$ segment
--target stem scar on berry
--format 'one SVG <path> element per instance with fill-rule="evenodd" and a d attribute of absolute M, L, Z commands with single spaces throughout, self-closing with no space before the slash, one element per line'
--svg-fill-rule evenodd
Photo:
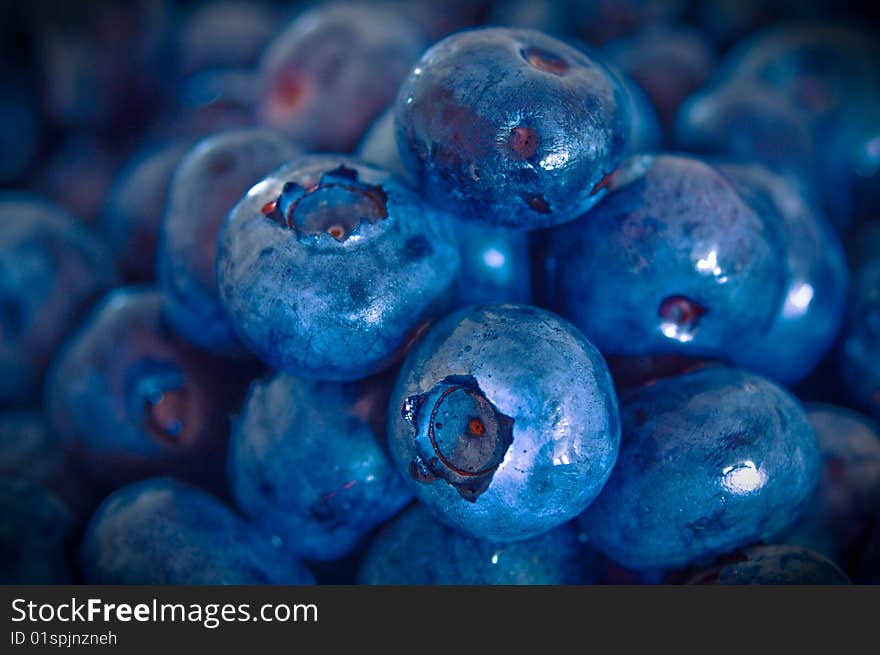
<path fill-rule="evenodd" d="M 513 440 L 513 419 L 500 412 L 486 397 L 472 376 L 451 376 L 438 383 L 430 392 L 407 398 L 403 405 L 402 417 L 414 429 L 418 453 L 409 464 L 409 475 L 419 483 L 432 483 L 439 478 L 452 485 L 465 501 L 474 502 L 486 490 Z"/>
<path fill-rule="evenodd" d="M 304 186 L 295 182 L 286 182 L 278 199 L 265 204 L 262 209 L 263 214 L 280 225 L 296 231 L 299 236 L 327 233 L 339 241 L 344 241 L 363 223 L 373 224 L 388 217 L 387 195 L 381 185 L 371 185 L 360 181 L 356 170 L 342 165 L 323 174 L 317 183 Z"/>

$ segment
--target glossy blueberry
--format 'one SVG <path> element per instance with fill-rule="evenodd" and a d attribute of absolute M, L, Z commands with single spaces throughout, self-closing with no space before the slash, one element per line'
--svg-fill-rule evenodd
<path fill-rule="evenodd" d="M 679 106 L 684 100 L 708 81 L 715 67 L 715 55 L 711 45 L 699 31 L 687 28 L 667 26 L 653 26 L 630 36 L 611 42 L 605 46 L 604 53 L 610 62 L 632 78 L 643 88 L 656 108 L 664 126 L 669 130 Z"/>
<path fill-rule="evenodd" d="M 593 547 L 625 566 L 633 569 L 678 567 L 782 534 L 806 506 L 818 482 L 820 454 L 816 436 L 801 406 L 785 390 L 758 376 L 725 367 L 712 367 L 679 377 L 665 379 L 621 397 L 622 442 L 618 462 L 602 493 L 580 518 Z"/>
<path fill-rule="evenodd" d="M 219 299 L 216 270 L 218 234 L 228 213 L 249 188 L 270 172 L 296 156 L 297 150 L 281 133 L 261 128 L 244 128 L 213 135 L 199 142 L 181 161 L 174 175 L 169 192 L 167 211 L 161 223 L 157 267 L 159 282 L 166 299 L 165 315 L 170 325 L 190 342 L 206 350 L 218 352 L 233 352 L 238 346 Z"/>
<path fill-rule="evenodd" d="M 816 432 L 822 456 L 822 467 L 819 485 L 806 512 L 785 537 L 786 542 L 803 546 L 819 552 L 848 569 L 855 564 L 874 515 L 880 508 L 880 434 L 875 424 L 853 411 L 829 405 L 816 404 L 807 407 L 807 415 Z"/>
<path fill-rule="evenodd" d="M 101 218 L 101 231 L 116 256 L 118 268 L 127 279 L 135 281 L 149 281 L 155 278 L 155 264 L 159 227 L 164 214 L 171 180 L 177 165 L 189 148 L 186 143 L 177 141 L 149 147 L 138 153 L 125 164 L 115 177 Z"/>
<path fill-rule="evenodd" d="M 880 359 L 880 252 L 852 272 L 848 305 L 839 340 L 839 347 L 836 357 L 836 365 L 843 382 L 846 394 L 850 401 L 865 411 L 876 420 L 880 421 L 880 369 L 876 364 Z"/>
<path fill-rule="evenodd" d="M 401 82 L 427 45 L 419 29 L 400 14 L 379 6 L 360 5 L 356 3 L 328 3 L 301 14 L 269 44 L 261 63 L 261 72 L 264 82 L 259 108 L 260 119 L 267 125 L 283 130 L 307 149 L 347 153 L 355 146 L 368 126 L 393 100 Z"/>
<path fill-rule="evenodd" d="M 428 207 L 413 191 L 389 173 L 343 156 L 317 155 L 298 158 L 255 185 L 230 214 L 219 239 L 218 276 L 221 297 L 230 320 L 245 344 L 266 363 L 301 377 L 342 380 L 360 378 L 385 368 L 396 360 L 426 322 L 445 312 L 451 303 L 459 267 L 457 246 L 447 217 Z"/>
<path fill-rule="evenodd" d="M 702 160 L 682 156 L 634 156 L 608 179 L 608 196 L 580 220 L 552 231 L 544 263 L 549 281 L 551 307 L 573 322 L 606 354 L 652 354 L 677 353 L 698 357 L 733 357 L 767 332 L 779 308 L 787 276 L 775 232 L 768 228 L 758 208 L 752 207 L 725 175 Z"/>
<path fill-rule="evenodd" d="M 282 373 L 253 385 L 234 429 L 230 447 L 229 471 L 232 494 L 238 505 L 250 519 L 268 533 L 279 537 L 288 548 L 311 560 L 333 560 L 348 554 L 365 533 L 389 519 L 411 500 L 411 492 L 393 465 L 368 421 L 370 397 L 365 393 L 366 387 L 377 382 L 373 379 L 360 383 L 309 382 Z"/>
<path fill-rule="evenodd" d="M 20 404 L 32 399 L 41 382 L 44 370 L 57 345 L 74 326 L 91 301 L 117 281 L 110 255 L 92 234 L 72 217 L 38 197 L 24 194 L 0 193 L 0 405 Z"/>
<path fill-rule="evenodd" d="M 27 584 L 73 584 L 74 576 L 68 553 L 73 538 L 74 520 L 67 507 L 52 494 L 36 482 L 5 476 L 0 478 L 0 568 L 0 584 L 6 585 Z"/>
<path fill-rule="evenodd" d="M 434 203 L 466 218 L 502 225 L 531 229 L 572 220 L 602 197 L 601 180 L 619 164 L 628 147 L 629 121 L 627 100 L 615 78 L 604 67 L 575 48 L 536 31 L 505 28 L 484 28 L 451 35 L 428 50 L 402 85 L 396 108 L 397 141 L 402 160 L 417 184 Z"/>
<path fill-rule="evenodd" d="M 435 324 L 410 353 L 402 369 L 389 405 L 388 426 L 390 449 L 399 469 L 409 478 L 417 495 L 440 520 L 471 535 L 493 541 L 514 541 L 536 536 L 576 516 L 594 499 L 612 471 L 618 449 L 619 431 L 616 398 L 608 370 L 599 352 L 572 326 L 545 310 L 520 305 L 482 305 L 457 311 Z"/>
<path fill-rule="evenodd" d="M 373 585 L 544 585 L 577 584 L 583 582 L 581 570 L 581 549 L 574 526 L 569 522 L 533 538 L 509 544 L 498 544 L 468 536 L 441 523 L 421 504 L 415 504 L 379 533 L 366 553 L 358 575 L 358 583 Z"/>
<path fill-rule="evenodd" d="M 848 284 L 846 260 L 839 238 L 820 210 L 812 208 L 793 185 L 759 165 L 723 165 L 719 168 L 742 194 L 756 207 L 765 207 L 761 211 L 768 229 L 775 230 L 782 247 L 782 260 L 786 268 L 786 285 L 774 320 L 767 331 L 747 349 L 734 355 L 733 359 L 738 365 L 763 374 L 783 383 L 798 382 L 814 369 L 831 346 L 841 326 Z"/>
<path fill-rule="evenodd" d="M 46 406 L 50 421 L 72 455 L 94 480 L 105 486 L 117 486 L 144 476 L 166 473 L 180 475 L 210 486 L 225 480 L 224 469 L 229 416 L 236 409 L 246 383 L 243 371 L 211 360 L 173 335 L 164 325 L 161 315 L 163 299 L 159 292 L 146 288 L 121 288 L 111 293 L 97 306 L 56 360 L 47 380 Z"/>
<path fill-rule="evenodd" d="M 798 546 L 784 545 L 757 545 L 721 558 L 711 567 L 694 574 L 686 583 L 697 585 L 840 585 L 850 584 L 849 578 L 838 566 L 821 554 Z"/>
<path fill-rule="evenodd" d="M 107 498 L 92 518 L 83 541 L 80 557 L 85 581 L 90 584 L 271 584 L 305 585 L 314 583 L 312 575 L 296 556 L 244 521 L 228 507 L 205 491 L 170 478 L 150 478 L 118 490 Z"/>
<path fill-rule="evenodd" d="M 23 478 L 39 484 L 58 497 L 73 512 L 79 515 L 92 509 L 92 493 L 69 457 L 60 440 L 51 428 L 43 415 L 29 410 L 11 410 L 0 414 L 0 476 Z"/>
<path fill-rule="evenodd" d="M 154 138 L 160 140 L 178 139 L 191 140 L 205 138 L 220 132 L 253 127 L 255 106 L 260 92 L 258 74 L 250 68 L 224 68 L 202 71 L 182 80 L 175 96 L 176 103 L 157 119 L 152 133 Z"/>

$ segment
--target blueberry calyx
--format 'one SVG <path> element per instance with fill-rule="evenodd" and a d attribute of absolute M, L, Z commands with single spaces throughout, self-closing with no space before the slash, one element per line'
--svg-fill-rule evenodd
<path fill-rule="evenodd" d="M 503 414 L 489 401 L 472 376 L 450 376 L 438 383 L 430 392 L 406 398 L 403 405 L 402 417 L 414 429 L 418 452 L 409 465 L 410 476 L 418 482 L 427 484 L 442 479 L 454 487 L 465 501 L 474 502 L 486 490 L 513 440 L 513 419 Z"/>
<path fill-rule="evenodd" d="M 363 223 L 373 224 L 388 217 L 387 195 L 382 186 L 361 182 L 357 171 L 344 165 L 323 173 L 318 183 L 306 186 L 293 182 L 286 182 L 277 200 L 264 206 L 262 213 L 282 226 L 294 230 L 299 236 L 328 234 L 338 241 L 343 242 Z"/>

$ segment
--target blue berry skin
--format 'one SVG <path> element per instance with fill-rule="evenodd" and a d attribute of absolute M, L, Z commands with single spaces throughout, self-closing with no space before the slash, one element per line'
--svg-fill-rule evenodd
<path fill-rule="evenodd" d="M 880 253 L 875 253 L 874 257 L 864 263 L 852 272 L 848 307 L 839 339 L 839 349 L 836 355 L 836 363 L 848 400 L 880 422 L 880 371 L 876 364 L 880 359 Z"/>
<path fill-rule="evenodd" d="M 112 292 L 97 306 L 56 359 L 47 379 L 45 406 L 52 425 L 79 465 L 102 487 L 115 487 L 148 475 L 175 474 L 212 487 L 225 483 L 225 462 L 229 415 L 238 405 L 247 382 L 242 380 L 243 370 L 211 360 L 176 337 L 164 325 L 161 314 L 163 299 L 160 293 L 148 287 L 123 287 Z"/>
<path fill-rule="evenodd" d="M 800 381 L 815 368 L 832 345 L 840 329 L 845 307 L 848 279 L 846 257 L 836 232 L 819 210 L 814 210 L 793 185 L 759 165 L 720 165 L 719 169 L 754 206 L 766 208 L 760 212 L 770 229 L 775 229 L 784 254 L 782 259 L 787 271 L 785 288 L 775 319 L 763 336 L 753 343 L 752 347 L 734 355 L 732 359 L 740 366 L 768 376 L 787 385 Z"/>
<path fill-rule="evenodd" d="M 165 212 L 169 189 L 174 171 L 190 147 L 184 142 L 173 141 L 157 146 L 151 146 L 139 152 L 124 165 L 113 181 L 101 219 L 101 231 L 116 256 L 117 267 L 127 280 L 141 282 L 152 281 L 155 277 L 155 267 L 159 227 Z"/>
<path fill-rule="evenodd" d="M 506 544 L 499 544 L 475 538 L 449 528 L 440 522 L 421 504 L 415 504 L 392 522 L 377 535 L 364 557 L 358 576 L 358 583 L 370 585 L 553 585 L 582 583 L 581 546 L 577 539 L 577 531 L 570 522 L 527 540 Z"/>
<path fill-rule="evenodd" d="M 454 221 L 454 229 L 460 252 L 461 270 L 456 297 L 456 307 L 490 302 L 505 302 L 529 304 L 532 300 L 530 240 L 529 234 L 504 227 L 450 217 Z M 408 180 L 408 173 L 403 169 L 394 135 L 394 118 L 393 111 L 388 110 L 368 131 L 359 147 L 359 155 L 363 160 L 378 165 Z"/>
<path fill-rule="evenodd" d="M 80 558 L 85 581 L 89 584 L 222 584 L 226 585 L 269 584 L 305 585 L 314 583 L 313 576 L 297 557 L 241 519 L 234 511 L 205 491 L 170 478 L 150 478 L 117 490 L 104 501 L 92 518 L 84 537 Z"/>
<path fill-rule="evenodd" d="M 410 353 L 400 373 L 389 404 L 388 431 L 391 453 L 398 467 L 411 482 L 417 495 L 439 520 L 470 535 L 492 541 L 514 541 L 536 536 L 575 517 L 591 503 L 607 480 L 616 459 L 620 435 L 616 396 L 602 355 L 571 325 L 546 311 L 522 305 L 483 305 L 459 310 L 435 324 Z"/>
<path fill-rule="evenodd" d="M 92 494 L 86 482 L 72 462 L 58 437 L 51 428 L 43 415 L 30 410 L 9 410 L 0 414 L 0 476 L 24 478 L 41 485 L 54 494 L 78 517 L 92 509 Z"/>
<path fill-rule="evenodd" d="M 74 580 L 73 568 L 68 555 L 74 532 L 74 519 L 65 505 L 43 487 L 36 482 L 5 476 L 0 478 L 0 552 L 4 553 L 0 561 L 0 584 L 7 585 L 28 584 L 72 584 Z"/>
<path fill-rule="evenodd" d="M 807 406 L 807 415 L 816 432 L 822 456 L 822 467 L 819 485 L 807 510 L 785 537 L 787 543 L 796 544 L 817 551 L 848 569 L 856 562 L 875 513 L 880 511 L 880 431 L 870 420 L 850 410 L 829 405 L 815 404 Z"/>
<path fill-rule="evenodd" d="M 798 402 L 780 387 L 756 375 L 723 367 L 713 367 L 675 378 L 665 379 L 621 397 L 622 442 L 617 465 L 599 497 L 580 518 L 593 547 L 626 567 L 634 569 L 674 568 L 781 535 L 806 507 L 819 479 L 820 451 L 813 429 Z"/>
<path fill-rule="evenodd" d="M 79 319 L 91 301 L 117 281 L 111 255 L 89 230 L 57 207 L 36 196 L 4 192 L 0 197 L 0 405 L 23 404 L 34 398 L 40 386 L 45 368 L 57 346 Z"/>
<path fill-rule="evenodd" d="M 264 83 L 257 111 L 264 124 L 284 131 L 309 151 L 350 152 L 361 138 L 365 130 L 394 99 L 401 82 L 427 45 L 419 28 L 399 13 L 380 6 L 370 6 L 353 3 L 329 3 L 301 14 L 271 42 L 263 56 L 260 68 Z"/>
<path fill-rule="evenodd" d="M 231 437 L 229 464 L 230 487 L 237 504 L 254 523 L 308 560 L 334 560 L 349 554 L 363 535 L 390 518 L 412 499 L 411 491 L 393 465 L 368 421 L 370 398 L 364 388 L 377 382 L 373 379 L 360 383 L 310 382 L 282 373 L 267 380 L 254 383 Z"/>
<path fill-rule="evenodd" d="M 629 120 L 627 100 L 617 81 L 604 66 L 571 46 L 536 31 L 505 28 L 484 28 L 451 35 L 428 50 L 402 85 L 396 107 L 397 140 L 403 164 L 434 204 L 468 219 L 527 229 L 541 228 L 571 220 L 595 204 L 603 194 L 599 182 L 619 164 L 628 148 Z"/>
<path fill-rule="evenodd" d="M 783 295 L 786 273 L 775 232 L 720 171 L 700 160 L 682 155 L 634 156 L 608 179 L 609 193 L 602 202 L 579 220 L 551 231 L 544 261 L 550 294 L 548 305 L 582 330 L 604 354 L 636 355 L 677 353 L 697 357 L 732 357 L 758 340 L 771 326 Z"/>
<path fill-rule="evenodd" d="M 784 545 L 756 545 L 721 558 L 714 566 L 694 574 L 685 584 L 698 585 L 842 585 L 851 584 L 848 576 L 833 562 L 819 553 L 798 546 Z"/>
<path fill-rule="evenodd" d="M 157 267 L 159 284 L 166 298 L 165 316 L 171 326 L 188 341 L 205 350 L 227 354 L 235 352 L 238 345 L 219 298 L 216 275 L 217 238 L 226 216 L 248 189 L 270 172 L 296 156 L 299 152 L 281 133 L 261 128 L 243 128 L 213 135 L 199 142 L 183 159 L 175 172 L 169 192 L 167 212 L 161 223 Z"/>
<path fill-rule="evenodd" d="M 669 129 L 682 102 L 710 79 L 716 63 L 715 53 L 707 38 L 697 30 L 683 27 L 656 25 L 637 33 L 609 43 L 604 47 L 603 52 L 610 62 L 629 76 L 644 89 L 656 109 L 665 128 Z"/>
<path fill-rule="evenodd" d="M 218 259 L 220 295 L 231 322 L 247 347 L 269 365 L 301 377 L 331 380 L 353 380 L 378 372 L 394 363 L 427 322 L 444 313 L 451 304 L 459 270 L 458 248 L 447 216 L 429 207 L 407 186 L 387 172 L 343 156 L 315 155 L 302 157 L 276 171 L 252 188 L 230 214 L 220 236 Z"/>

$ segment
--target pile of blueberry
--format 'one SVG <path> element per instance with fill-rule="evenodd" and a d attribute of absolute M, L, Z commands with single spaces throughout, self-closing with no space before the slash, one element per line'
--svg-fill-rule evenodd
<path fill-rule="evenodd" d="M 237 584 L 757 584 L 880 582 L 880 283 L 880 40 L 858 2 L 631 0 L 385 0 L 311 3 L 33 0 L 0 9 L 0 507 L 0 583 Z"/>

